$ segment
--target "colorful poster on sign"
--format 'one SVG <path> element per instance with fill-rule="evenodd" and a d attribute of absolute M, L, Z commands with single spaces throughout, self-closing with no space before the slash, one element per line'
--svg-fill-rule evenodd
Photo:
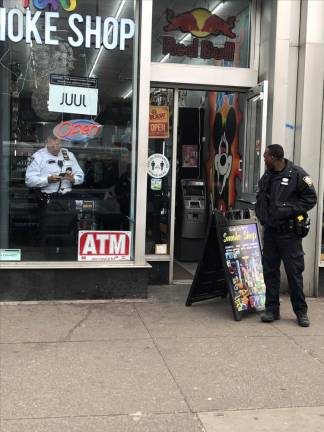
<path fill-rule="evenodd" d="M 78 254 L 78 261 L 119 261 L 130 260 L 131 232 L 127 231 L 79 231 Z"/>
<path fill-rule="evenodd" d="M 263 310 L 265 305 L 265 285 L 264 281 L 258 232 L 256 223 L 228 226 L 223 228 L 222 240 L 225 252 L 225 259 L 227 267 L 233 286 L 233 299 L 236 310 L 240 312 L 253 308 L 257 310 Z"/>
<path fill-rule="evenodd" d="M 196 145 L 183 145 L 182 148 L 182 167 L 185 168 L 193 168 L 198 167 L 198 146 Z"/>
<path fill-rule="evenodd" d="M 150 106 L 149 123 L 149 138 L 154 139 L 165 139 L 169 138 L 169 106 Z"/>

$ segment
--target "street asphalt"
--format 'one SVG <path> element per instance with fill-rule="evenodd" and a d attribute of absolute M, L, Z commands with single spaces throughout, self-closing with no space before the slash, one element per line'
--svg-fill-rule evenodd
<path fill-rule="evenodd" d="M 183 285 L 158 287 L 151 286 L 148 300 L 130 301 L 46 302 L 2 303 L 0 319 L 1 391 L 1 432 L 262 432 L 324 432 L 324 298 L 308 299 L 311 327 L 298 328 L 288 297 L 282 297 L 281 320 L 270 324 L 261 323 L 258 314 L 251 313 L 238 322 L 234 321 L 228 299 L 218 299 L 197 303 L 185 308 L 185 300 L 190 287 Z"/>

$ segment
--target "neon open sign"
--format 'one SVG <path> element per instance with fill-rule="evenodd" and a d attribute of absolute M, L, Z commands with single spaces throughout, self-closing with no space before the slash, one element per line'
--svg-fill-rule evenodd
<path fill-rule="evenodd" d="M 65 121 L 60 123 L 54 128 L 53 132 L 56 137 L 62 140 L 67 141 L 76 141 L 78 142 L 83 141 L 87 141 L 94 138 L 98 137 L 100 134 L 102 129 L 102 125 L 92 120 L 80 119 L 75 119 L 77 120 Z"/>

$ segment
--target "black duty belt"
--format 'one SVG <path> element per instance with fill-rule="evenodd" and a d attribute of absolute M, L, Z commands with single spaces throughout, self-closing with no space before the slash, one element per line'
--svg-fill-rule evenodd
<path fill-rule="evenodd" d="M 43 199 L 48 200 L 60 198 L 60 199 L 69 198 L 70 200 L 71 196 L 71 192 L 68 192 L 64 194 L 58 193 L 48 193 L 42 192 L 41 194 L 43 198 Z"/>
<path fill-rule="evenodd" d="M 278 233 L 281 234 L 286 234 L 290 232 L 291 232 L 291 230 L 288 222 L 285 223 L 278 226 L 269 226 L 268 229 L 272 232 Z"/>

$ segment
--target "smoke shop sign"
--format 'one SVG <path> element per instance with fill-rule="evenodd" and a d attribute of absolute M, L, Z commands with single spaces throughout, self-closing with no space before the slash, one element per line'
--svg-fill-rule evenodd
<path fill-rule="evenodd" d="M 33 0 L 34 12 L 30 8 L 30 1 L 26 0 L 22 0 L 22 6 L 27 10 L 0 8 L 0 41 L 4 41 L 9 40 L 17 43 L 25 40 L 26 44 L 31 44 L 33 40 L 36 44 L 55 45 L 59 45 L 59 43 L 67 43 L 73 47 L 77 47 L 84 46 L 88 48 L 94 47 L 98 49 L 102 46 L 108 50 L 112 50 L 116 49 L 125 50 L 126 45 L 126 41 L 133 38 L 135 30 L 135 23 L 131 19 L 125 18 L 118 20 L 114 17 L 107 17 L 103 18 L 99 16 L 93 17 L 89 15 L 84 17 L 77 13 L 73 13 L 66 17 L 62 17 L 67 23 L 69 31 L 65 33 L 59 32 L 57 25 L 61 17 L 59 10 L 59 2 L 63 10 L 69 12 L 73 11 L 77 6 L 76 0 L 39 0 Z M 61 35 L 68 35 L 66 34 L 73 33 L 65 39 Z M 50 10 L 44 11 L 49 6 Z"/>
<path fill-rule="evenodd" d="M 235 46 L 234 42 L 227 42 L 222 46 L 214 46 L 212 42 L 203 38 L 210 36 L 224 36 L 232 39 L 236 39 L 236 34 L 232 31 L 235 26 L 236 17 L 230 17 L 224 20 L 206 9 L 201 8 L 197 8 L 177 15 L 171 10 L 167 8 L 166 15 L 168 23 L 164 28 L 164 32 L 180 31 L 185 34 L 190 34 L 193 36 L 192 43 L 187 45 L 178 41 L 174 37 L 166 36 L 163 37 L 163 55 L 168 55 L 182 57 L 223 60 L 230 61 L 234 61 Z"/>

